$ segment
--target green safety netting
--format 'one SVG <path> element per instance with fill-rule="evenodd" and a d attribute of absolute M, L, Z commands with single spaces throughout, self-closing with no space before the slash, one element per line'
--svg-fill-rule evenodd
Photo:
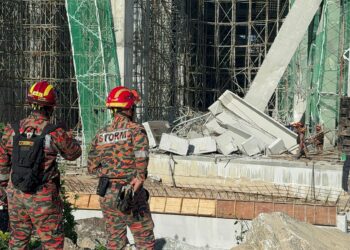
<path fill-rule="evenodd" d="M 350 7 L 350 0 L 324 0 L 321 5 L 296 53 L 291 61 L 277 92 L 279 102 L 278 105 L 278 113 L 279 119 L 288 122 L 294 121 L 296 109 L 305 111 L 303 119 L 313 131 L 315 124 L 322 123 L 326 129 L 332 130 L 336 129 L 338 121 L 338 113 L 339 99 L 341 95 L 346 95 L 348 83 L 348 61 L 343 58 L 343 54 L 350 46 Z M 328 135 L 330 142 L 336 138 L 335 133 L 329 133 Z"/>
<path fill-rule="evenodd" d="M 113 18 L 111 9 L 110 0 L 66 0 L 66 6 L 71 37 L 72 49 L 79 100 L 80 115 L 83 135 L 83 145 L 88 145 L 98 129 L 108 122 L 110 118 L 109 112 L 105 108 L 105 102 L 107 94 L 113 87 L 120 86 L 120 76 L 116 50 L 115 36 L 113 25 Z"/>

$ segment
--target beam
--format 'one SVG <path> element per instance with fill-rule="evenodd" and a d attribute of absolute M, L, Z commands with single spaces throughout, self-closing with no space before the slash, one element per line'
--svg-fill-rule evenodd
<path fill-rule="evenodd" d="M 309 0 L 307 1 L 295 1 L 291 9 L 274 41 L 249 90 L 244 99 L 244 100 L 252 105 L 257 109 L 261 111 L 264 111 L 277 86 L 287 67 L 297 48 L 302 40 L 304 35 L 316 12 L 317 11 L 322 0 Z"/>

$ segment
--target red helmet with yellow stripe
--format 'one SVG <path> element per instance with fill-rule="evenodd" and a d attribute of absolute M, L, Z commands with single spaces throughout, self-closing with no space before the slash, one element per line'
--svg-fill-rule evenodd
<path fill-rule="evenodd" d="M 136 103 L 140 101 L 140 98 L 136 90 L 131 90 L 125 87 L 121 86 L 120 86 L 111 90 L 107 98 L 106 104 L 107 108 L 120 108 L 129 109 L 133 107 Z"/>
<path fill-rule="evenodd" d="M 42 82 L 38 82 L 31 86 L 31 87 L 27 96 L 27 99 L 29 103 L 38 104 L 42 106 L 55 106 L 56 104 L 56 96 L 54 87 L 46 81 L 40 81 Z"/>

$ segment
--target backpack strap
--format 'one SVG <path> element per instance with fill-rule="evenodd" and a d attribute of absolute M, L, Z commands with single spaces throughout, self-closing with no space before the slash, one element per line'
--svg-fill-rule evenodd
<path fill-rule="evenodd" d="M 53 124 L 48 123 L 44 128 L 41 134 L 43 136 L 47 135 L 48 134 L 49 134 L 54 131 L 61 126 Z"/>
<path fill-rule="evenodd" d="M 11 126 L 15 133 L 15 135 L 19 135 L 20 133 L 19 129 L 20 127 L 20 122 L 16 122 L 16 123 L 11 124 Z"/>

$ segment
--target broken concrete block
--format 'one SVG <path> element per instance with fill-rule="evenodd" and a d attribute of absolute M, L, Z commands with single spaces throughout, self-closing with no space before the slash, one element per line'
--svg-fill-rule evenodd
<path fill-rule="evenodd" d="M 186 139 L 178 137 L 174 135 L 163 133 L 160 141 L 159 148 L 159 149 L 177 154 L 185 156 L 187 154 L 189 147 L 189 141 Z"/>
<path fill-rule="evenodd" d="M 204 125 L 207 130 L 212 134 L 216 134 L 220 135 L 224 133 L 225 133 L 226 129 L 219 125 L 219 124 L 216 119 L 214 119 L 210 121 Z"/>
<path fill-rule="evenodd" d="M 260 148 L 264 148 L 268 145 L 272 143 L 276 138 L 272 136 L 265 131 L 261 129 L 253 123 L 249 123 L 230 111 L 224 107 L 224 111 L 216 117 L 218 121 L 222 124 L 228 129 L 236 134 L 241 138 L 237 138 L 236 143 L 238 145 L 247 139 L 251 136 L 254 136 L 258 141 Z"/>
<path fill-rule="evenodd" d="M 226 132 L 221 135 L 215 138 L 217 145 L 218 152 L 224 154 L 224 155 L 228 155 L 238 150 L 238 146 L 236 145 L 234 141 L 235 141 L 234 137 L 235 135 L 234 133 L 228 130 Z"/>
<path fill-rule="evenodd" d="M 286 148 L 282 139 L 280 138 L 277 139 L 271 144 L 267 147 L 268 151 L 269 154 L 276 155 L 280 154 L 286 150 Z"/>
<path fill-rule="evenodd" d="M 203 130 L 203 135 L 206 136 L 210 136 L 211 134 L 209 130 L 205 128 Z"/>
<path fill-rule="evenodd" d="M 242 147 L 245 152 L 248 156 L 251 156 L 260 153 L 262 151 L 259 147 L 257 139 L 253 136 L 252 136 L 240 145 L 242 146 Z"/>
<path fill-rule="evenodd" d="M 146 131 L 148 137 L 149 145 L 152 148 L 157 146 L 158 145 L 159 145 L 161 137 L 163 133 L 168 133 L 170 130 L 170 126 L 168 121 L 151 121 L 143 123 L 143 125 Z"/>
<path fill-rule="evenodd" d="M 217 101 L 213 103 L 208 109 L 214 116 L 221 113 L 222 111 L 223 113 L 223 107 L 220 101 Z"/>
<path fill-rule="evenodd" d="M 267 142 L 267 146 L 277 138 L 281 138 L 283 140 L 286 147 L 289 148 L 295 145 L 297 135 L 286 127 L 267 115 L 262 112 L 258 110 L 253 106 L 248 103 L 241 98 L 230 91 L 226 91 L 224 94 L 219 97 L 219 99 L 223 106 L 229 110 L 237 116 L 245 120 L 259 129 L 268 135 L 270 135 L 274 138 L 271 142 L 265 141 L 267 140 L 262 140 L 263 142 Z M 259 138 L 258 136 L 255 137 Z"/>
<path fill-rule="evenodd" d="M 198 138 L 190 139 L 189 142 L 190 146 L 189 147 L 189 154 L 202 154 L 207 153 L 216 152 L 217 148 L 216 145 L 216 141 L 211 137 L 201 137 L 203 138 Z"/>
<path fill-rule="evenodd" d="M 202 138 L 203 136 L 203 134 L 201 134 L 195 131 L 189 131 L 187 135 L 188 140 L 189 139 Z"/>

